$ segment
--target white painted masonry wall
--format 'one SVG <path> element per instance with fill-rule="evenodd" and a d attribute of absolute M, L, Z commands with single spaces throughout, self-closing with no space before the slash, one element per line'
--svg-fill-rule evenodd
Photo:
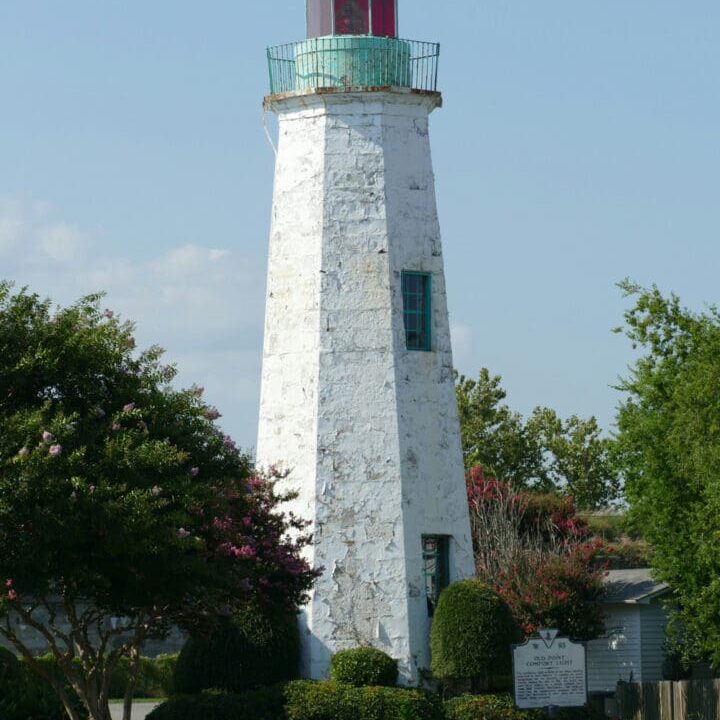
<path fill-rule="evenodd" d="M 451 580 L 471 576 L 474 572 L 454 384 L 443 263 L 428 132 L 429 113 L 439 104 L 439 95 L 399 91 L 321 93 L 270 99 L 269 105 L 279 115 L 279 140 L 271 232 L 260 418 L 257 457 L 260 466 L 279 465 L 292 471 L 287 482 L 301 492 L 292 510 L 313 522 L 314 542 L 308 554 L 314 565 L 326 568 L 305 611 L 304 674 L 314 678 L 325 677 L 331 652 L 365 644 L 381 648 L 399 660 L 403 682 L 414 683 L 429 664 L 429 622 L 422 570 L 422 534 L 451 535 Z M 402 270 L 432 272 L 433 352 L 406 351 L 400 274 Z"/>

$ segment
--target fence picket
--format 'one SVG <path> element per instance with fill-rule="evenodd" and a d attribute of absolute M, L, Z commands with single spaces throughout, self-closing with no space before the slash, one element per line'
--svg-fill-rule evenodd
<path fill-rule="evenodd" d="M 720 680 L 706 680 L 648 683 L 619 683 L 616 690 L 616 699 L 617 709 L 620 720 L 720 720 Z"/>

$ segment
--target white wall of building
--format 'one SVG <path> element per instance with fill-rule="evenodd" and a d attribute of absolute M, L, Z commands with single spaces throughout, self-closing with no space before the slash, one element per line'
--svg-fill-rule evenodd
<path fill-rule="evenodd" d="M 293 511 L 314 522 L 315 542 L 308 554 L 314 564 L 325 568 L 306 611 L 305 674 L 317 678 L 326 674 L 330 652 L 371 643 L 399 659 L 404 682 L 415 682 L 423 668 L 429 667 L 427 606 L 422 571 L 422 534 L 452 535 L 451 574 L 453 581 L 474 573 L 455 395 L 442 255 L 428 132 L 428 117 L 439 97 L 405 92 L 323 93 L 274 100 L 271 106 L 279 115 L 279 139 L 271 235 L 260 420 L 257 455 L 260 465 L 280 464 L 291 471 L 288 483 L 302 491 Z M 433 273 L 433 352 L 406 351 L 400 274 L 404 269 Z"/>
<path fill-rule="evenodd" d="M 603 637 L 589 642 L 587 649 L 588 685 L 589 692 L 608 693 L 614 692 L 618 681 L 655 682 L 662 680 L 662 667 L 665 657 L 663 646 L 665 637 L 666 614 L 659 603 L 641 604 L 625 603 L 605 606 L 605 633 Z"/>

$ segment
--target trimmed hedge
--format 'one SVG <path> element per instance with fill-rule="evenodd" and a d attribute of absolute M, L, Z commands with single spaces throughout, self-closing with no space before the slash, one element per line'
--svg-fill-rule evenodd
<path fill-rule="evenodd" d="M 195 694 L 212 688 L 237 693 L 277 684 L 296 678 L 299 662 L 299 635 L 296 616 L 292 615 L 275 613 L 249 608 L 247 610 L 205 637 L 190 638 L 183 648 L 177 661 L 174 677 L 175 691 L 182 694 Z"/>
<path fill-rule="evenodd" d="M 489 587 L 479 580 L 464 580 L 448 587 L 441 595 L 434 615 L 431 632 L 431 666 L 433 674 L 438 680 L 471 680 L 474 688 L 485 688 L 491 675 L 501 675 L 511 672 L 511 644 L 520 640 L 520 632 L 506 603 Z"/>
<path fill-rule="evenodd" d="M 424 691 L 382 687 L 363 687 L 359 688 L 332 681 L 319 682 L 297 681 L 288 685 L 286 689 L 286 706 L 287 720 L 444 720 L 444 712 L 442 703 L 439 697 Z"/>
<path fill-rule="evenodd" d="M 239 695 L 226 694 L 214 692 L 206 692 L 196 695 L 177 696 L 156 708 L 147 716 L 147 720 L 285 720 L 284 701 L 284 693 L 281 687 L 260 689 Z"/>
<path fill-rule="evenodd" d="M 467 695 L 445 702 L 446 720 L 542 720 L 545 716 L 542 711 L 532 710 L 518 710 L 514 708 L 512 696 L 504 695 L 481 695 L 475 696 Z"/>
<path fill-rule="evenodd" d="M 330 678 L 335 681 L 357 687 L 374 686 L 394 687 L 397 683 L 398 671 L 398 662 L 382 651 L 371 647 L 362 647 L 336 653 L 331 659 L 330 666 Z"/>
<path fill-rule="evenodd" d="M 152 711 L 146 720 L 445 720 L 442 702 L 437 696 L 423 691 L 381 687 L 358 688 L 332 681 L 321 682 L 295 681 L 283 687 L 268 688 L 237 695 L 208 692 L 197 695 L 176 697 Z"/>
<path fill-rule="evenodd" d="M 495 695 L 481 695 L 477 696 L 467 695 L 446 702 L 445 706 L 446 720 L 543 720 L 546 716 L 542 710 L 521 710 L 515 709 L 512 696 L 508 694 L 497 694 Z M 556 717 L 560 720 L 606 720 L 604 713 L 593 707 L 585 708 L 570 708 L 560 709 Z"/>

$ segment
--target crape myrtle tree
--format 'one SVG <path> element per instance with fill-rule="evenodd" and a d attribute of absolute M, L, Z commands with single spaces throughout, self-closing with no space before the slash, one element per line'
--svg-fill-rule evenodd
<path fill-rule="evenodd" d="M 618 388 L 626 394 L 617 416 L 619 453 L 624 471 L 631 520 L 653 547 L 652 562 L 657 578 L 668 582 L 674 590 L 680 623 L 685 633 L 683 648 L 686 661 L 710 660 L 720 668 L 720 555 L 717 548 L 720 535 L 720 312 L 714 307 L 698 314 L 683 307 L 676 295 L 665 296 L 655 287 L 647 289 L 626 281 L 620 285 L 627 297 L 633 298 L 633 305 L 625 314 L 624 332 L 640 356 Z"/>
<path fill-rule="evenodd" d="M 573 498 L 555 493 L 541 493 L 513 488 L 509 483 L 488 478 L 479 466 L 467 473 L 467 487 L 477 575 L 486 583 L 508 604 L 516 622 L 527 638 L 543 627 L 556 627 L 563 634 L 579 640 L 587 640 L 597 637 L 603 630 L 602 608 L 599 601 L 602 594 L 608 548 L 602 540 L 591 537 L 586 523 L 576 515 Z"/>
<path fill-rule="evenodd" d="M 100 296 L 86 297 L 70 307 L 53 309 L 49 301 L 0 283 L 0 623 L 0 635 L 55 688 L 71 720 L 80 720 L 65 682 L 77 694 L 92 720 L 109 720 L 109 676 L 122 657 L 129 657 L 136 678 L 143 641 L 164 637 L 173 624 L 196 633 L 251 603 L 285 607 L 291 613 L 303 602 L 315 576 L 299 555 L 307 540 L 304 523 L 278 509 L 283 499 L 274 480 L 255 476 L 248 458 L 214 424 L 220 413 L 203 401 L 201 389 L 176 390 L 170 385 L 176 370 L 162 364 L 160 348 L 136 352 L 132 326 L 100 308 Z M 21 622 L 43 637 L 61 672 L 57 675 L 35 660 L 16 629 Z M 133 688 L 132 679 L 125 698 L 124 717 L 130 719 Z"/>

